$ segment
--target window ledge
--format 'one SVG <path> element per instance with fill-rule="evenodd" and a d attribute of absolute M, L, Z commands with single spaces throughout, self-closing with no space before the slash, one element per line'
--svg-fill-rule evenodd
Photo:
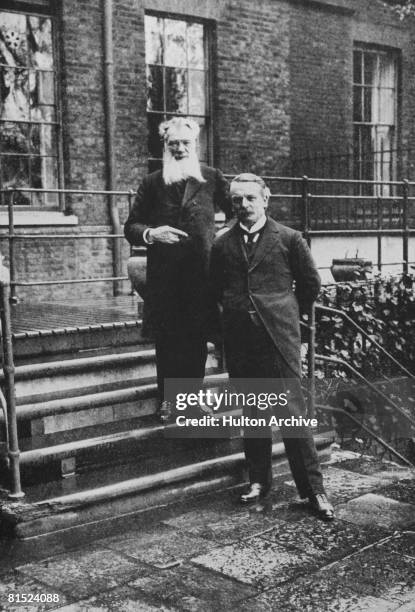
<path fill-rule="evenodd" d="M 78 225 L 78 217 L 75 215 L 65 215 L 61 212 L 55 211 L 15 210 L 14 211 L 14 226 L 71 226 Z M 0 227 L 8 226 L 8 211 L 0 211 Z"/>

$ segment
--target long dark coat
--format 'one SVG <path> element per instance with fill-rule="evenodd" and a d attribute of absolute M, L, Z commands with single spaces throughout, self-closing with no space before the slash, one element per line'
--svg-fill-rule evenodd
<path fill-rule="evenodd" d="M 147 253 L 147 280 L 145 293 L 143 330 L 146 335 L 161 333 L 204 333 L 212 315 L 208 289 L 208 279 L 210 254 L 215 232 L 215 211 L 219 208 L 223 210 L 228 218 L 232 215 L 228 184 L 220 171 L 204 165 L 201 169 L 205 184 L 193 179 L 187 181 L 183 199 L 179 206 L 173 200 L 163 180 L 160 170 L 146 176 L 140 186 L 133 206 L 124 228 L 126 239 L 134 246 L 144 246 L 143 235 L 146 228 L 168 225 L 185 231 L 190 237 L 184 241 L 173 245 L 156 243 L 148 246 Z"/>
<path fill-rule="evenodd" d="M 262 321 L 281 355 L 293 372 L 293 376 L 300 376 L 300 352 L 301 348 L 300 331 L 300 311 L 305 312 L 317 297 L 320 287 L 320 278 L 309 249 L 306 243 L 299 232 L 276 222 L 269 218 L 265 226 L 252 259 L 249 264 L 238 225 L 233 227 L 216 241 L 213 247 L 211 259 L 211 285 L 216 298 L 223 306 L 223 311 L 225 334 L 232 330 L 232 320 L 243 312 L 254 309 Z"/>

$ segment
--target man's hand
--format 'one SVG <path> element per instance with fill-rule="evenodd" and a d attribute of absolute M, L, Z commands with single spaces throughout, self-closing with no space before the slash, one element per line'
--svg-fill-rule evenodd
<path fill-rule="evenodd" d="M 167 244 L 174 244 L 179 242 L 188 237 L 187 233 L 179 229 L 166 225 L 155 228 L 151 228 L 148 232 L 147 237 L 149 243 L 155 243 L 157 242 Z"/>

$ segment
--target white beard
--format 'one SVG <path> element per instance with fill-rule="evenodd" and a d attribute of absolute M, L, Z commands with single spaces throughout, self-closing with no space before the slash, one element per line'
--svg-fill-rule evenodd
<path fill-rule="evenodd" d="M 195 152 L 190 152 L 189 157 L 177 161 L 166 147 L 163 156 L 163 178 L 166 185 L 186 180 L 191 177 L 202 183 L 206 182 L 202 175 L 199 161 Z"/>

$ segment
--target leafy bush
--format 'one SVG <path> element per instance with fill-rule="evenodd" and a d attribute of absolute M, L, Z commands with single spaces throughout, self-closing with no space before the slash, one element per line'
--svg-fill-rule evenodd
<path fill-rule="evenodd" d="M 415 277 L 411 275 L 401 275 L 400 277 L 376 278 L 372 281 L 360 281 L 331 285 L 324 288 L 317 304 L 336 308 L 343 311 L 371 337 L 411 372 L 415 372 Z M 368 378 L 375 379 L 381 374 L 392 375 L 396 372 L 393 364 L 378 350 L 341 317 L 329 315 L 316 309 L 317 324 L 316 343 L 316 352 L 325 355 L 335 355 L 348 362 Z"/>
<path fill-rule="evenodd" d="M 415 387 L 412 382 L 393 361 L 341 316 L 316 308 L 316 353 L 341 359 L 374 384 L 383 397 L 376 393 L 351 374 L 348 368 L 339 364 L 316 362 L 317 402 L 343 408 L 402 454 L 413 460 L 415 456 L 411 444 L 411 434 L 407 420 L 400 415 L 400 411 L 413 418 L 415 414 Z M 376 278 L 372 281 L 357 281 L 328 286 L 323 289 L 318 304 L 338 309 L 344 312 L 379 345 L 411 372 L 415 374 L 415 276 L 403 275 L 398 277 Z M 385 452 L 371 437 L 348 419 L 339 415 L 333 420 L 342 444 L 347 440 L 347 445 L 359 443 L 366 453 L 371 447 L 375 453 Z"/>

